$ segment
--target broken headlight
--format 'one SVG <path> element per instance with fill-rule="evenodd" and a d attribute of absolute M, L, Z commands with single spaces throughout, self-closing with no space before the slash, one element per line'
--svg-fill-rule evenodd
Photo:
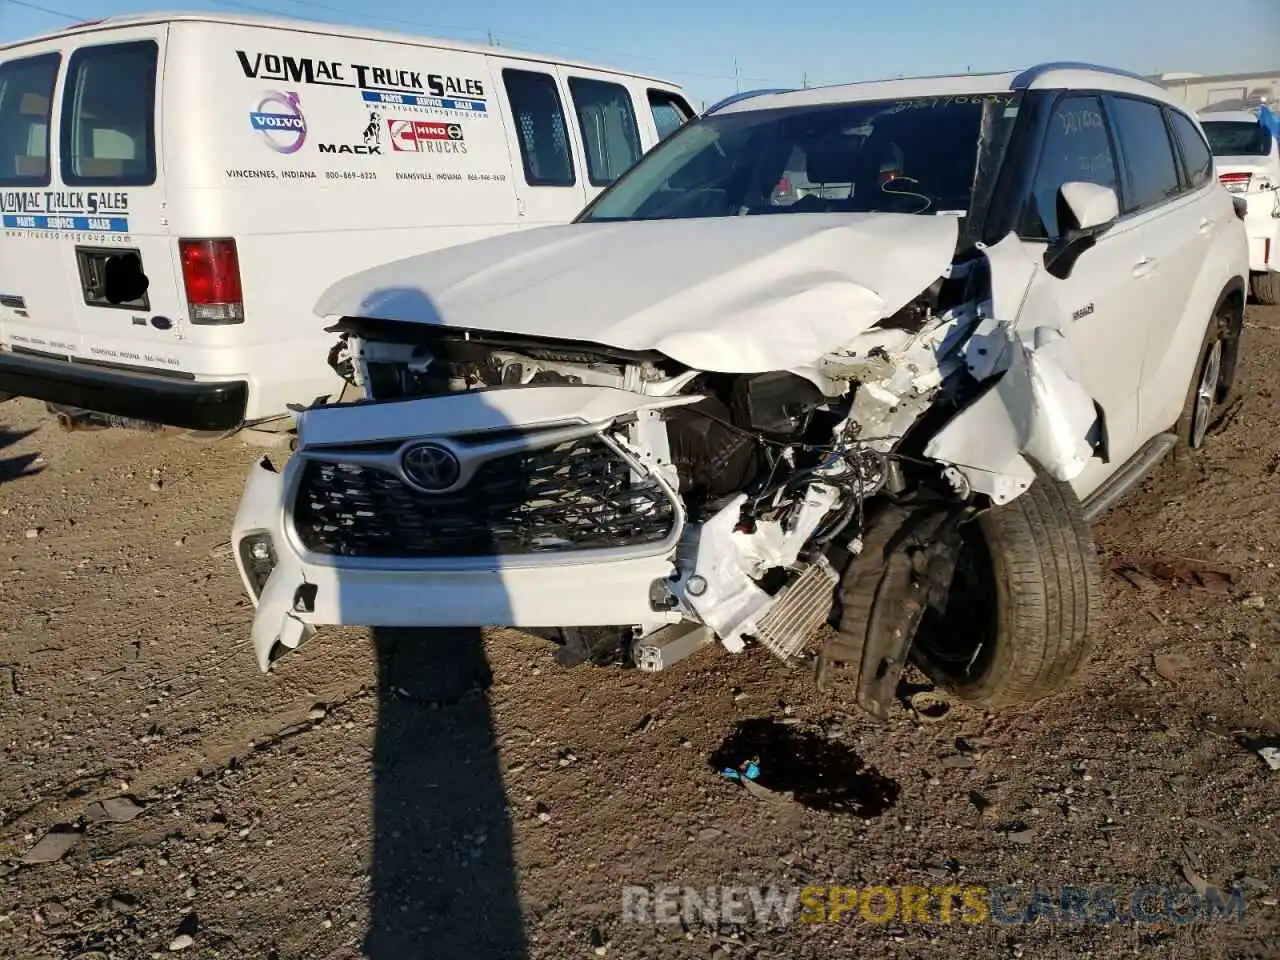
<path fill-rule="evenodd" d="M 259 598 L 271 573 L 276 565 L 277 559 L 270 535 L 264 531 L 246 535 L 238 545 L 239 557 L 251 592 L 255 600 Z"/>

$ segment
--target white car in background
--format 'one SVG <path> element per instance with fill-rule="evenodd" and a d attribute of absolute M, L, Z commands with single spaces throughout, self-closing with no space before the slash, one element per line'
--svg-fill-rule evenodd
<path fill-rule="evenodd" d="M 1260 304 L 1280 304 L 1280 142 L 1260 117 L 1257 110 L 1209 110 L 1201 111 L 1199 118 L 1213 152 L 1219 180 L 1233 193 L 1245 198 L 1248 204 L 1246 223 L 1250 253 L 1251 293 Z"/>

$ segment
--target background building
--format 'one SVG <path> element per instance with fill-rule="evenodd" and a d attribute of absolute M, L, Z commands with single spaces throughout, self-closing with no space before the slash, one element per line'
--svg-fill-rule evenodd
<path fill-rule="evenodd" d="M 1268 72 L 1210 75 L 1190 73 L 1165 73 L 1150 78 L 1167 89 L 1190 110 L 1199 111 L 1211 106 L 1226 108 L 1231 107 L 1241 108 L 1265 102 L 1274 108 L 1280 97 L 1280 69 Z"/>

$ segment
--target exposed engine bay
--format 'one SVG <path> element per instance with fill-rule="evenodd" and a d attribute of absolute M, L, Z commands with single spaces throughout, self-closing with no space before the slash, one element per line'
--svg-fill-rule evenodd
<path fill-rule="evenodd" d="M 739 375 L 711 374 L 691 370 L 658 354 L 628 354 L 591 344 L 535 342 L 487 334 L 347 320 L 337 326 L 342 338 L 336 351 L 334 369 L 377 401 L 500 388 L 590 384 L 661 395 L 698 397 L 695 402 L 668 410 L 663 416 L 675 481 L 693 520 L 699 520 L 723 498 L 772 478 L 781 481 L 822 465 L 830 448 L 833 430 L 844 417 L 813 382 L 790 372 Z"/>
<path fill-rule="evenodd" d="M 779 517 L 795 507 L 802 486 L 814 482 L 842 490 L 841 503 L 877 494 L 890 477 L 888 454 L 905 436 L 884 430 L 906 425 L 940 396 L 945 378 L 965 370 L 958 351 L 976 319 L 971 288 L 985 264 L 979 257 L 938 282 L 862 338 L 848 351 L 828 356 L 813 370 L 731 374 L 694 370 L 657 352 L 630 352 L 598 344 L 545 340 L 374 319 L 345 318 L 329 329 L 340 336 L 329 357 L 332 368 L 367 399 L 379 402 L 491 389 L 576 385 L 604 386 L 653 396 L 697 398 L 663 413 L 670 465 L 693 522 L 704 520 L 734 494 L 747 493 L 754 508 Z M 956 354 L 949 364 L 938 364 L 935 358 L 944 339 L 947 351 Z M 642 442 L 633 424 L 627 439 L 632 445 Z M 953 381 L 947 388 L 960 391 L 964 385 Z M 929 362 L 912 362 L 917 351 Z"/>

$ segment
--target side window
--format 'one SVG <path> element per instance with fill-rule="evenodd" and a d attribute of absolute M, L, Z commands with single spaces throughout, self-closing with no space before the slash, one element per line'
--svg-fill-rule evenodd
<path fill-rule="evenodd" d="M 69 185 L 148 185 L 156 181 L 155 125 L 155 88 L 158 48 L 152 40 L 83 48 L 72 54 L 62 106 L 61 157 L 63 181 Z"/>
<path fill-rule="evenodd" d="M 675 95 L 662 90 L 649 90 L 648 100 L 657 131 L 659 140 L 664 139 L 691 119 L 692 111 L 685 102 Z"/>
<path fill-rule="evenodd" d="M 1081 180 L 1117 189 L 1116 165 L 1100 101 L 1093 96 L 1070 96 L 1059 101 L 1053 111 L 1033 186 L 1031 198 L 1021 233 L 1026 238 L 1055 239 L 1062 235 L 1059 206 L 1059 190 L 1064 183 Z"/>
<path fill-rule="evenodd" d="M 0 184 L 8 186 L 47 186 L 50 182 L 49 141 L 53 94 L 61 56 L 53 53 L 0 64 Z"/>
<path fill-rule="evenodd" d="M 1155 103 L 1123 97 L 1110 97 L 1110 103 L 1126 177 L 1125 213 L 1142 210 L 1159 204 L 1177 195 L 1180 188 L 1175 159 L 1161 107 Z"/>
<path fill-rule="evenodd" d="M 620 84 L 575 77 L 568 81 L 584 144 L 589 182 L 596 186 L 605 186 L 611 183 L 637 161 L 642 153 L 637 123 L 629 91 Z"/>
<path fill-rule="evenodd" d="M 503 71 L 504 84 L 513 115 L 521 152 L 526 182 L 532 186 L 573 186 L 575 178 L 564 112 L 554 78 L 546 73 L 509 69 Z"/>
<path fill-rule="evenodd" d="M 1211 150 L 1195 124 L 1185 115 L 1177 111 L 1168 111 L 1174 133 L 1179 144 L 1187 178 L 1192 189 L 1198 188 L 1211 180 L 1213 172 L 1213 162 Z"/>

